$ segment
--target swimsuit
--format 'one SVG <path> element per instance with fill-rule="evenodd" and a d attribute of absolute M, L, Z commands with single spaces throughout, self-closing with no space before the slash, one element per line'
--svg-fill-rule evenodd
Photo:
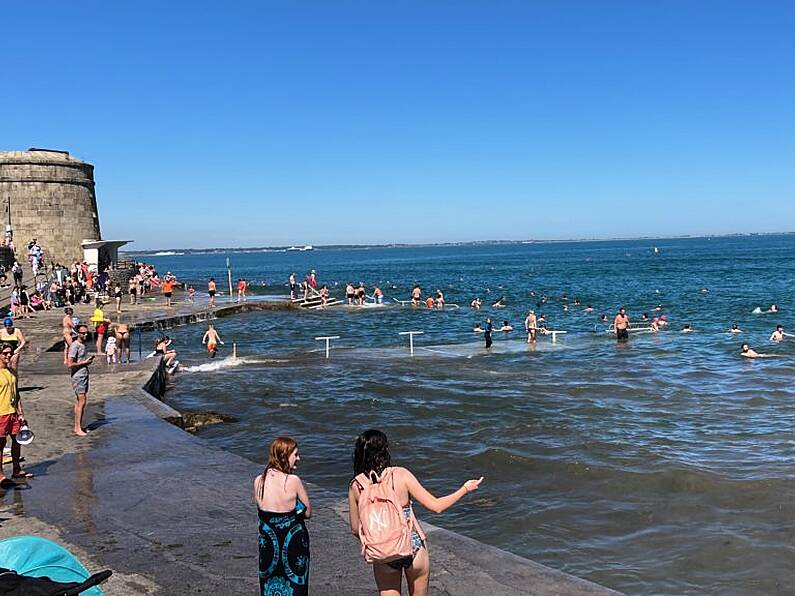
<path fill-rule="evenodd" d="M 4 347 L 6 345 L 11 346 L 12 350 L 16 351 L 19 344 L 19 340 L 16 328 L 12 334 L 8 334 L 4 328 L 0 333 L 0 345 Z"/>
<path fill-rule="evenodd" d="M 416 529 L 412 528 L 411 538 L 412 548 L 412 555 L 386 563 L 387 565 L 394 569 L 399 570 L 407 568 L 411 566 L 418 551 L 425 546 L 424 541 Z M 403 508 L 403 514 L 406 520 L 410 520 L 412 511 L 411 503 Z"/>

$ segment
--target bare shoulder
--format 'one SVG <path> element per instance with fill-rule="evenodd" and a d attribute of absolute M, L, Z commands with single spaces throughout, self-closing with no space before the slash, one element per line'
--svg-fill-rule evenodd
<path fill-rule="evenodd" d="M 392 468 L 392 472 L 395 478 L 404 481 L 408 481 L 414 479 L 414 475 L 405 467 L 396 466 Z"/>

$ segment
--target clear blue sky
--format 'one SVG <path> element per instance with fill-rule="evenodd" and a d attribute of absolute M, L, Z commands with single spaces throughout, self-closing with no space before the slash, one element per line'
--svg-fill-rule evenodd
<path fill-rule="evenodd" d="M 135 239 L 137 248 L 594 237 L 781 231 L 795 230 L 795 2 L 667 1 L 457 1 L 127 2 L 4 2 L 0 150 L 35 146 L 65 149 L 95 165 L 103 237 Z"/>

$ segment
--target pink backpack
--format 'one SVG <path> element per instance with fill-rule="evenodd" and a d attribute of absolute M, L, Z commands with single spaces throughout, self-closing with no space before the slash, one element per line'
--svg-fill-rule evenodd
<path fill-rule="evenodd" d="M 362 555 L 367 563 L 385 563 L 413 555 L 412 531 L 417 531 L 422 538 L 423 534 L 418 524 L 412 510 L 407 520 L 395 490 L 391 467 L 382 472 L 379 481 L 374 483 L 363 473 L 356 476 L 355 480 L 361 489 L 358 499 L 359 527 L 359 535 L 362 545 Z"/>

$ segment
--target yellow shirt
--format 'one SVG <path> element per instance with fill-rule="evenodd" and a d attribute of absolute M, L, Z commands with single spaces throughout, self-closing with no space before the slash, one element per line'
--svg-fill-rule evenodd
<path fill-rule="evenodd" d="M 90 320 L 90 321 L 94 323 L 98 323 L 103 321 L 105 320 L 105 316 L 103 310 L 100 308 L 96 308 Z"/>
<path fill-rule="evenodd" d="M 0 416 L 16 413 L 17 389 L 17 378 L 9 369 L 0 369 Z"/>

